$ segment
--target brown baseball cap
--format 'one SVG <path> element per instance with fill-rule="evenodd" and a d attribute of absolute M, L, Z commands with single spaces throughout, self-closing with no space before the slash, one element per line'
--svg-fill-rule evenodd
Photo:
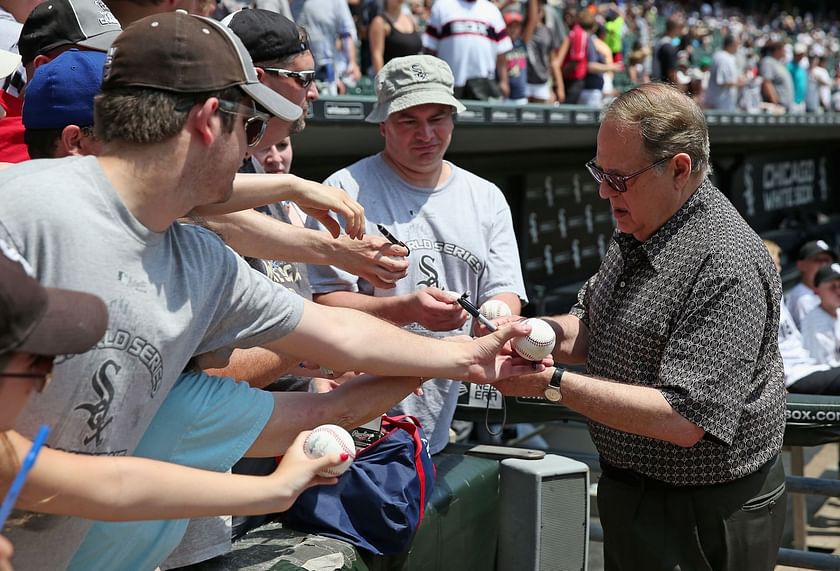
<path fill-rule="evenodd" d="M 271 114 L 283 120 L 294 121 L 302 115 L 302 109 L 266 86 L 260 83 L 248 52 L 240 40 L 230 29 L 211 19 L 179 11 L 152 15 L 132 23 L 117 38 L 110 49 L 105 63 L 102 90 L 129 87 L 146 87 L 179 93 L 200 93 L 238 86 L 257 103 Z"/>
<path fill-rule="evenodd" d="M 30 265 L 8 244 L 0 239 L 0 355 L 13 351 L 19 351 L 42 355 L 55 355 L 80 353 L 88 350 L 100 340 L 106 331 L 108 317 L 106 305 L 99 297 L 86 293 L 54 288 L 44 288 L 33 278 Z"/>

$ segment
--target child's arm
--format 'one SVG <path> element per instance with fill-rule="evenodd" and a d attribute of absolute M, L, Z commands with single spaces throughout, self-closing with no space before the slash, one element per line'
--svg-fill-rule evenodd
<path fill-rule="evenodd" d="M 303 452 L 303 443 L 308 431 L 298 435 L 275 472 L 269 476 L 259 477 L 210 472 L 141 458 L 88 456 L 43 448 L 18 501 L 17 508 L 38 512 L 78 516 L 90 519 L 117 521 L 148 519 L 176 519 L 223 515 L 249 515 L 271 513 L 288 509 L 305 489 L 315 485 L 336 483 L 338 479 L 315 476 L 316 472 L 342 462 L 338 454 L 310 460 Z M 9 431 L 5 433 L 19 465 L 32 443 L 18 433 Z M 4 461 L 0 467 L 0 487 L 7 488 L 14 477 L 15 467 Z"/>

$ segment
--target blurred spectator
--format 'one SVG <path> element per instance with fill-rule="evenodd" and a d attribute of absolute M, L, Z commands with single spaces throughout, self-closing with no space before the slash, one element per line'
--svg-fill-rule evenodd
<path fill-rule="evenodd" d="M 739 46 L 737 39 L 731 35 L 724 38 L 722 49 L 718 50 L 714 55 L 710 71 L 710 77 L 705 102 L 708 108 L 731 112 L 737 111 L 739 89 L 746 84 L 746 79 L 738 69 L 735 55 Z"/>
<path fill-rule="evenodd" d="M 514 47 L 505 54 L 507 73 L 507 87 L 501 84 L 499 85 L 506 100 L 519 104 L 528 103 L 527 92 L 527 48 L 522 36 L 523 16 L 518 10 L 504 12 L 503 16 L 508 34 Z"/>
<path fill-rule="evenodd" d="M 838 316 L 837 311 L 840 306 L 840 264 L 832 263 L 821 268 L 816 272 L 814 280 L 816 293 L 819 299 L 819 305 L 805 315 L 802 321 L 802 329 L 803 345 L 818 363 L 828 365 L 833 367 L 840 366 L 840 335 L 838 335 Z"/>
<path fill-rule="evenodd" d="M 362 0 L 358 5 L 357 12 L 353 14 L 356 21 L 356 27 L 359 40 L 360 69 L 364 75 L 371 75 L 372 69 L 372 63 L 369 33 L 370 25 L 374 18 L 380 14 L 384 8 L 383 4 L 383 0 Z"/>
<path fill-rule="evenodd" d="M 626 69 L 630 80 L 633 84 L 638 84 L 650 82 L 650 76 L 647 71 L 646 62 L 650 52 L 637 40 L 633 46 L 628 59 L 628 64 Z"/>
<path fill-rule="evenodd" d="M 410 0 L 410 10 L 417 26 L 418 30 L 421 34 L 425 31 L 430 13 L 432 0 Z"/>
<path fill-rule="evenodd" d="M 793 49 L 793 59 L 788 64 L 788 70 L 791 75 L 793 83 L 794 93 L 792 110 L 799 112 L 804 111 L 807 92 L 808 78 L 808 61 L 806 57 L 806 47 L 800 43 L 796 43 Z"/>
<path fill-rule="evenodd" d="M 625 29 L 625 22 L 618 8 L 613 4 L 605 11 L 605 23 L 603 24 L 605 31 L 605 36 L 602 41 L 610 48 L 613 62 L 623 62 L 623 56 L 622 50 L 623 44 L 623 37 Z"/>
<path fill-rule="evenodd" d="M 412 15 L 403 11 L 403 0 L 384 0 L 384 8 L 381 13 L 373 18 L 368 29 L 368 39 L 370 47 L 371 63 L 374 74 L 386 63 L 395 57 L 419 54 L 422 50 L 422 40 Z"/>
<path fill-rule="evenodd" d="M 684 28 L 684 24 L 681 18 L 677 16 L 673 16 L 667 20 L 666 24 L 665 33 L 656 43 L 654 49 L 653 70 L 651 76 L 653 80 L 663 81 L 678 85 L 677 75 L 680 35 Z"/>
<path fill-rule="evenodd" d="M 599 34 L 591 34 L 587 46 L 587 73 L 584 79 L 584 85 L 578 102 L 583 105 L 598 107 L 602 106 L 605 89 L 611 90 L 612 86 L 611 77 L 608 83 L 605 77 L 614 71 L 618 71 L 622 68 L 621 64 L 614 64 L 612 50 L 599 36 L 605 35 L 605 28 L 599 27 Z"/>
<path fill-rule="evenodd" d="M 779 41 L 771 41 L 764 47 L 764 54 L 759 64 L 759 73 L 762 78 L 762 94 L 764 101 L 781 106 L 790 111 L 793 107 L 793 79 L 787 67 L 784 63 L 785 53 L 784 44 Z"/>
<path fill-rule="evenodd" d="M 799 250 L 796 265 L 801 275 L 800 280 L 790 291 L 787 298 L 787 305 L 798 328 L 802 329 L 802 321 L 805 315 L 819 305 L 819 300 L 815 292 L 815 276 L 818 270 L 827 265 L 838 261 L 838 256 L 825 241 L 820 240 L 806 242 Z"/>
<path fill-rule="evenodd" d="M 527 46 L 527 94 L 529 102 L 540 103 L 546 103 L 554 99 L 551 88 L 552 81 L 555 86 L 562 80 L 559 52 L 563 39 L 558 30 L 547 25 L 546 18 L 546 0 L 529 0 L 524 26 L 523 39 Z"/>
<path fill-rule="evenodd" d="M 778 344 L 784 367 L 784 382 L 788 391 L 792 393 L 819 394 L 840 394 L 840 367 L 832 367 L 818 362 L 804 346 L 802 335 L 795 323 L 785 303 L 781 303 L 780 310 Z M 775 242 L 764 240 L 776 268 L 781 274 L 781 263 L 780 259 L 781 249 Z"/>
<path fill-rule="evenodd" d="M 561 73 L 562 81 L 555 86 L 556 100 L 561 103 L 577 104 L 584 86 L 584 82 L 588 69 L 588 48 L 590 36 L 595 27 L 595 16 L 587 10 L 575 11 L 567 8 L 565 17 L 574 22 L 568 35 L 564 38 L 559 50 L 558 57 L 561 63 Z"/>
<path fill-rule="evenodd" d="M 490 0 L 476 0 L 469 2 L 458 0 L 437 0 L 432 6 L 431 12 L 423 38 L 423 44 L 428 52 L 446 61 L 454 75 L 456 98 L 485 100 L 501 98 L 500 83 L 507 84 L 507 68 L 504 54 L 513 48 L 500 10 Z"/>
<path fill-rule="evenodd" d="M 358 81 L 361 75 L 356 59 L 356 28 L 346 0 L 293 0 L 290 4 L 294 21 L 308 31 L 311 49 L 317 65 L 316 78 L 322 85 L 324 94 L 334 95 L 344 92 L 345 86 L 340 76 L 342 72 L 340 65 L 346 66 L 342 74 L 352 82 Z M 336 46 L 337 42 L 341 44 L 344 58 L 340 58 Z"/>
<path fill-rule="evenodd" d="M 808 75 L 808 89 L 806 99 L 806 111 L 811 112 L 823 112 L 831 110 L 831 89 L 832 81 L 829 73 L 825 66 L 826 56 L 817 56 L 815 55 L 811 57 L 811 64 Z"/>

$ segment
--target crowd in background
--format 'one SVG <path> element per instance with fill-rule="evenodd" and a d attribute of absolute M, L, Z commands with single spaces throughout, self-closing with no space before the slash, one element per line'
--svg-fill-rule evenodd
<path fill-rule="evenodd" d="M 469 4 L 483 6 L 482 16 L 490 25 L 476 33 L 490 38 L 490 52 L 500 57 L 489 78 L 495 85 L 462 95 L 515 102 L 570 103 L 599 106 L 633 86 L 653 80 L 669 81 L 693 96 L 704 108 L 751 112 L 819 112 L 840 110 L 840 97 L 837 22 L 811 13 L 788 13 L 774 9 L 752 14 L 719 3 L 654 1 L 616 3 L 580 0 L 533 0 L 533 10 L 527 0 L 480 0 Z M 317 53 L 319 87 L 323 94 L 372 95 L 374 74 L 391 58 L 425 51 L 435 53 L 457 69 L 458 59 L 431 47 L 451 35 L 456 43 L 477 30 L 462 33 L 452 27 L 459 14 L 435 23 L 433 4 L 449 4 L 447 0 L 220 0 L 214 12 L 218 18 L 247 4 L 281 12 L 310 30 Z M 472 55 L 470 72 L 483 75 L 488 70 L 475 62 L 482 56 Z M 452 14 L 451 5 L 437 11 Z M 204 11 L 212 11 L 212 4 L 205 3 Z M 490 12 L 498 10 L 503 21 Z M 512 39 L 509 46 L 501 36 Z"/>

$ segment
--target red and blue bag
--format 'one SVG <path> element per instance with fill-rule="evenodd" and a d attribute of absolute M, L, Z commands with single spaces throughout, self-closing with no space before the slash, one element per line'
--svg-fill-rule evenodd
<path fill-rule="evenodd" d="M 290 509 L 282 514 L 281 521 L 290 528 L 340 539 L 377 555 L 392 555 L 406 552 L 422 520 L 426 506 L 433 492 L 436 474 L 428 448 L 428 442 L 417 419 L 410 416 L 386 417 L 382 419 L 383 436 L 358 452 L 355 460 L 334 486 L 318 486 L 305 491 Z"/>

